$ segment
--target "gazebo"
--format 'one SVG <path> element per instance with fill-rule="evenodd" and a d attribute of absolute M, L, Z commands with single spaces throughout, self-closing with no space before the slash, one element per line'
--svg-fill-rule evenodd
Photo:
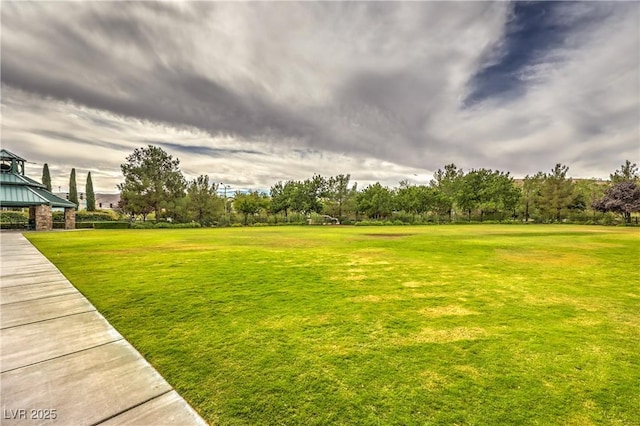
<path fill-rule="evenodd" d="M 0 152 L 0 208 L 29 208 L 29 224 L 37 231 L 53 229 L 52 208 L 64 208 L 65 229 L 75 229 L 75 220 L 76 204 L 61 198 L 48 191 L 44 185 L 26 176 L 24 164 L 26 160 L 2 148 Z"/>

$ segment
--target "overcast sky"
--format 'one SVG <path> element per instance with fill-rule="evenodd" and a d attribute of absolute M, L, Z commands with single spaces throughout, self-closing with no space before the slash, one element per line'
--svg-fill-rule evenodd
<path fill-rule="evenodd" d="M 135 148 L 155 144 L 179 159 L 186 178 L 204 174 L 235 189 L 268 189 L 275 181 L 348 173 L 363 187 L 376 181 L 395 187 L 400 179 L 427 184 L 434 171 L 452 162 L 466 170 L 482 167 L 510 171 L 516 178 L 550 169 L 558 162 L 568 165 L 570 176 L 606 178 L 627 159 L 640 164 L 640 2 L 552 2 L 538 3 L 436 2 L 278 2 L 225 3 L 205 2 L 1 2 L 2 146 L 30 161 L 29 174 L 39 181 L 44 162 L 50 165 L 54 185 L 66 190 L 70 169 L 75 166 L 81 191 L 87 171 L 91 171 L 97 192 L 114 192 L 122 179 L 120 165 Z"/>

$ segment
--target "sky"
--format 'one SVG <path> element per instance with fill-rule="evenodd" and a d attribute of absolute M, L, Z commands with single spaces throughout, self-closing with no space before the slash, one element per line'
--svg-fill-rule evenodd
<path fill-rule="evenodd" d="M 640 164 L 640 2 L 152 2 L 53 2 L 1 1 L 1 146 L 28 160 L 27 174 L 39 181 L 44 163 L 50 166 L 54 189 L 66 190 L 71 168 L 76 168 L 80 191 L 90 170 L 96 192 L 117 192 L 117 184 L 124 180 L 119 167 L 134 149 L 156 144 L 178 160 L 187 180 L 206 173 L 213 182 L 223 182 L 229 190 L 268 189 L 278 181 L 349 173 L 360 189 L 377 181 L 394 188 L 403 178 L 414 184 L 427 184 L 436 170 L 451 162 L 465 170 L 485 168 L 510 172 L 515 178 L 551 170 L 556 163 L 566 164 L 572 177 L 605 179 L 627 159 Z"/>

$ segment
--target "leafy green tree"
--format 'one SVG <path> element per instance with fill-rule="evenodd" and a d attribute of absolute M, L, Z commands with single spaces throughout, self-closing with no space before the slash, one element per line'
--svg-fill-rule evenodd
<path fill-rule="evenodd" d="M 632 164 L 629 160 L 625 160 L 625 164 L 621 165 L 619 169 L 612 174 L 610 174 L 610 179 L 612 184 L 616 184 L 625 181 L 632 181 L 636 182 L 639 178 L 638 169 L 637 165 L 634 163 Z"/>
<path fill-rule="evenodd" d="M 279 181 L 271 187 L 270 191 L 271 201 L 270 208 L 271 212 L 275 214 L 283 212 L 286 220 L 288 219 L 288 214 L 289 210 L 292 206 L 292 195 L 297 183 L 293 181 L 288 181 L 284 183 Z"/>
<path fill-rule="evenodd" d="M 500 219 L 502 219 L 504 213 L 508 212 L 515 216 L 515 208 L 520 196 L 520 191 L 515 187 L 513 179 L 509 176 L 509 172 L 505 173 L 488 169 L 480 169 L 471 171 L 460 179 L 456 200 L 458 206 L 466 212 L 469 222 L 471 219 L 471 212 L 478 209 L 480 213 L 480 220 L 483 221 L 486 214 L 500 213 Z"/>
<path fill-rule="evenodd" d="M 595 201 L 602 198 L 607 187 L 606 182 L 593 179 L 581 179 L 574 182 L 574 188 L 572 201 L 569 208 L 574 214 L 574 221 L 575 219 L 575 215 L 580 215 L 577 219 L 588 220 L 588 213 L 590 210 L 593 215 L 593 220 L 596 220 L 596 210 L 592 207 Z"/>
<path fill-rule="evenodd" d="M 188 199 L 185 195 L 181 197 L 177 197 L 162 201 L 160 205 L 160 215 L 156 216 L 156 220 L 165 219 L 179 223 L 189 222 L 192 219 L 188 207 Z"/>
<path fill-rule="evenodd" d="M 436 189 L 423 185 L 409 185 L 407 180 L 405 180 L 400 182 L 400 186 L 396 192 L 394 199 L 396 208 L 412 215 L 412 220 L 415 221 L 415 215 L 422 215 L 437 208 L 437 203 L 438 193 Z"/>
<path fill-rule="evenodd" d="M 438 193 L 436 189 L 424 185 L 420 185 L 415 187 L 414 192 L 415 192 L 416 202 L 414 207 L 416 213 L 421 215 L 433 210 L 436 209 L 438 197 Z"/>
<path fill-rule="evenodd" d="M 378 181 L 376 184 L 370 185 L 358 194 L 357 201 L 358 211 L 365 213 L 368 217 L 376 219 L 385 218 L 392 214 L 394 201 L 393 196 L 393 192 L 388 188 L 382 186 Z"/>
<path fill-rule="evenodd" d="M 507 213 L 516 218 L 516 208 L 522 193 L 515 183 L 509 172 L 494 171 L 489 176 L 488 186 L 484 195 L 484 199 L 480 206 L 481 210 L 481 221 L 485 213 L 500 213 L 500 220 L 502 220 L 502 215 Z"/>
<path fill-rule="evenodd" d="M 457 191 L 455 195 L 455 201 L 460 209 L 467 213 L 467 220 L 471 222 L 471 212 L 477 209 L 482 201 L 481 194 L 484 188 L 486 176 L 485 175 L 487 171 L 484 169 L 479 170 L 472 170 L 465 175 L 460 177 L 457 186 Z"/>
<path fill-rule="evenodd" d="M 248 219 L 249 215 L 255 215 L 263 209 L 267 207 L 267 198 L 263 196 L 257 191 L 252 191 L 247 193 L 236 192 L 233 203 L 234 209 L 244 215 L 244 225 L 248 225 Z"/>
<path fill-rule="evenodd" d="M 604 195 L 601 199 L 595 201 L 592 206 L 596 210 L 606 212 L 611 211 L 622 215 L 626 223 L 631 223 L 631 214 L 635 212 L 640 212 L 640 187 L 633 181 L 627 180 L 622 181 L 607 189 Z"/>
<path fill-rule="evenodd" d="M 447 214 L 451 223 L 452 219 L 454 205 L 458 190 L 458 187 L 464 174 L 461 168 L 459 170 L 455 164 L 452 163 L 444 166 L 444 170 L 438 169 L 434 174 L 434 179 L 431 180 L 430 185 L 438 190 L 440 194 L 439 199 L 439 210 Z"/>
<path fill-rule="evenodd" d="M 414 221 L 415 220 L 415 216 L 418 212 L 419 208 L 418 186 L 410 185 L 407 180 L 402 180 L 400 182 L 394 198 L 395 202 L 395 207 L 399 210 L 412 215 Z"/>
<path fill-rule="evenodd" d="M 154 211 L 157 219 L 162 217 L 162 208 L 171 210 L 171 202 L 175 206 L 176 200 L 183 198 L 186 185 L 184 178 L 179 168 L 179 159 L 174 159 L 161 148 L 150 145 L 149 146 L 135 149 L 133 153 L 126 158 L 126 162 L 120 166 L 125 179 L 118 187 L 121 192 L 122 207 L 124 211 L 136 215 L 141 214 L 146 221 L 147 214 Z"/>
<path fill-rule="evenodd" d="M 542 184 L 545 178 L 545 174 L 541 172 L 537 172 L 534 176 L 525 176 L 522 186 L 521 208 L 525 222 L 528 222 L 531 217 L 535 212 L 537 208 L 537 203 L 541 195 L 541 190 Z"/>
<path fill-rule="evenodd" d="M 303 214 L 320 213 L 323 208 L 323 200 L 327 195 L 327 183 L 326 179 L 319 175 L 314 175 L 311 179 L 307 179 L 302 182 L 295 182 L 292 187 L 290 199 L 291 203 L 291 209 Z"/>
<path fill-rule="evenodd" d="M 86 203 L 87 211 L 95 211 L 96 209 L 95 203 L 96 203 L 92 180 L 91 176 L 91 172 L 88 172 L 85 189 L 86 195 Z"/>
<path fill-rule="evenodd" d="M 290 207 L 292 211 L 300 213 L 306 213 L 307 206 L 310 204 L 305 201 L 309 198 L 304 185 L 304 182 L 300 181 L 293 181 L 290 186 L 289 198 Z"/>
<path fill-rule="evenodd" d="M 208 175 L 202 175 L 189 182 L 187 190 L 187 209 L 193 219 L 204 226 L 208 226 L 212 224 L 215 218 L 223 209 L 223 202 L 217 194 L 217 185 L 210 183 Z"/>
<path fill-rule="evenodd" d="M 43 186 L 44 184 L 46 188 L 49 191 L 53 190 L 52 189 L 52 185 L 50 173 L 48 164 L 46 162 L 43 167 L 42 182 Z"/>
<path fill-rule="evenodd" d="M 138 192 L 131 190 L 120 188 L 121 192 L 121 196 L 118 205 L 118 209 L 124 213 L 131 215 L 132 218 L 136 216 L 142 216 L 144 222 L 146 220 L 148 215 L 153 212 L 152 207 L 149 202 L 148 204 L 147 198 Z"/>
<path fill-rule="evenodd" d="M 75 168 L 72 168 L 69 184 L 69 193 L 68 200 L 77 205 L 79 204 L 78 200 L 78 196 L 76 180 L 76 173 Z"/>
<path fill-rule="evenodd" d="M 342 220 L 345 206 L 348 202 L 349 198 L 353 196 L 353 192 L 349 189 L 350 174 L 340 174 L 334 177 L 330 177 L 326 182 L 327 203 L 325 205 L 325 209 L 331 214 L 338 217 Z"/>
<path fill-rule="evenodd" d="M 573 184 L 571 180 L 567 178 L 568 166 L 557 163 L 549 175 L 546 174 L 540 190 L 539 207 L 544 216 L 549 219 L 554 220 L 559 222 L 563 219 L 567 212 L 572 200 L 573 190 Z"/>

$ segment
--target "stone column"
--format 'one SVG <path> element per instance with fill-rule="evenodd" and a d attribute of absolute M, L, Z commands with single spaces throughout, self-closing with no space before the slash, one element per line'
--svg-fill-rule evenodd
<path fill-rule="evenodd" d="M 36 206 L 30 206 L 29 209 L 29 214 L 28 229 L 31 230 L 35 230 L 36 216 Z"/>
<path fill-rule="evenodd" d="M 48 231 L 52 230 L 52 213 L 51 206 L 45 205 L 39 205 L 35 207 L 35 231 Z"/>
<path fill-rule="evenodd" d="M 75 229 L 76 217 L 76 210 L 73 208 L 66 208 L 64 209 L 65 229 L 67 230 L 71 229 Z"/>

